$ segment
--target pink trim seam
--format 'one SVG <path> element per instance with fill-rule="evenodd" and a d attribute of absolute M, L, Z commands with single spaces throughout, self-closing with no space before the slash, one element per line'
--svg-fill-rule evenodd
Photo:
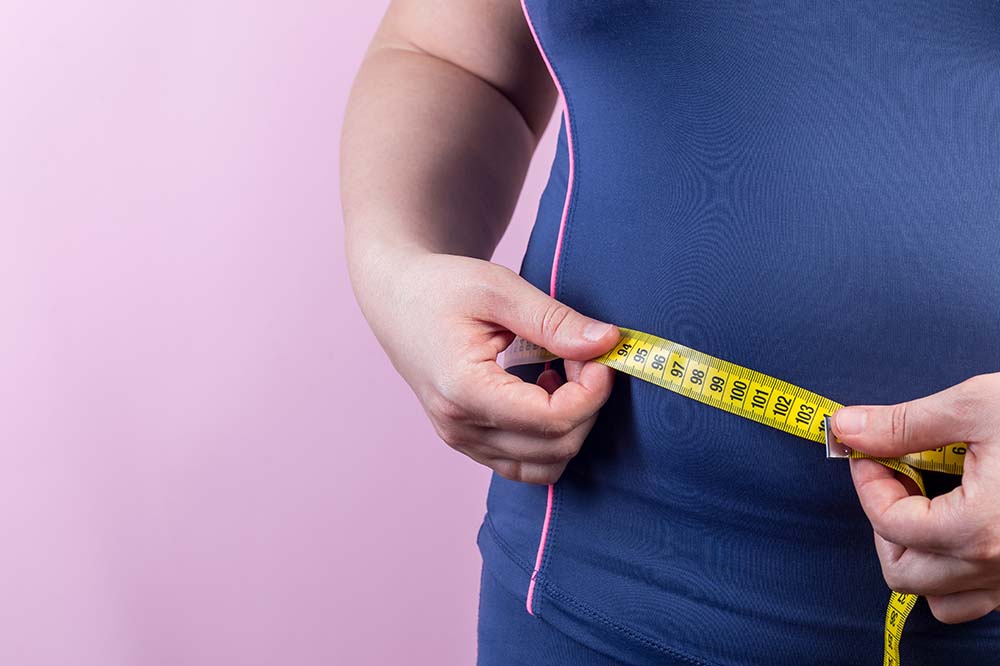
<path fill-rule="evenodd" d="M 565 199 L 554 252 L 550 276 L 550 296 L 555 299 L 559 261 L 572 196 L 574 180 L 574 159 L 573 142 L 568 107 L 564 90 L 558 77 L 544 50 L 536 32 L 526 5 L 526 0 L 521 0 L 522 10 L 539 52 L 557 88 L 563 109 L 567 142 L 568 163 L 569 167 Z M 534 615 L 532 607 L 537 576 L 542 564 L 551 521 L 554 497 L 554 484 L 549 484 L 547 491 L 547 504 L 534 566 L 526 596 L 526 606 L 528 613 Z"/>

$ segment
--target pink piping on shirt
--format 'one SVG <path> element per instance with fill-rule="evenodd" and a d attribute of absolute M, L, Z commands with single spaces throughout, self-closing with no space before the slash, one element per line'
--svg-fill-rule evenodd
<path fill-rule="evenodd" d="M 521 7 L 531 33 L 543 60 L 558 91 L 563 108 L 567 143 L 568 163 L 569 167 L 567 185 L 563 209 L 554 252 L 550 276 L 550 295 L 555 299 L 559 261 L 565 229 L 569 212 L 574 181 L 574 159 L 573 142 L 568 107 L 564 90 L 543 48 L 532 22 L 525 0 L 521 0 Z M 533 615 L 533 602 L 536 579 L 542 564 L 550 526 L 554 495 L 554 485 L 550 484 L 547 490 L 547 503 L 535 562 L 526 597 L 526 607 L 528 612 Z"/>

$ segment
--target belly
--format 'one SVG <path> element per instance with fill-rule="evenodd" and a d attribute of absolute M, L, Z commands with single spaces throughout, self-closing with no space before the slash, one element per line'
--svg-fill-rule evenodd
<path fill-rule="evenodd" d="M 887 404 L 931 394 L 976 374 L 1000 371 L 1000 235 L 996 149 L 966 147 L 961 158 L 942 157 L 956 147 L 939 144 L 937 157 L 917 160 L 908 141 L 893 151 L 871 151 L 872 136 L 828 142 L 785 142 L 780 131 L 754 145 L 731 146 L 732 160 L 697 161 L 676 135 L 671 150 L 637 134 L 609 160 L 580 133 L 580 187 L 559 262 L 558 298 L 592 316 L 659 335 L 807 388 L 845 404 Z M 844 647 L 829 632 L 858 637 L 857 658 L 878 660 L 886 591 L 871 540 L 871 529 L 859 507 L 846 465 L 825 460 L 822 447 L 621 375 L 585 447 L 559 484 L 559 512 L 547 575 L 647 635 L 667 637 L 688 652 L 712 657 L 719 663 L 739 663 L 747 648 L 732 636 L 761 636 L 760 659 L 783 659 L 810 652 L 835 663 Z M 996 620 L 925 639 L 937 625 L 924 609 L 909 623 L 907 650 L 949 649 L 969 654 L 1000 648 L 1000 625 Z M 850 138 L 851 123 L 831 132 Z"/>
<path fill-rule="evenodd" d="M 584 313 L 675 341 L 799 385 L 846 404 L 899 402 L 938 391 L 973 375 L 1000 370 L 1000 58 L 996 40 L 970 33 L 973 15 L 908 25 L 898 16 L 876 15 L 832 23 L 728 21 L 722 36 L 705 3 L 695 3 L 696 19 L 651 11 L 649 3 L 623 3 L 649 15 L 628 25 L 628 51 L 599 19 L 576 50 L 554 38 L 554 54 L 569 100 L 576 175 L 558 268 L 557 297 Z M 557 487 L 561 497 L 546 575 L 556 584 L 649 635 L 671 636 L 675 644 L 726 663 L 748 653 L 719 642 L 720 626 L 777 640 L 795 626 L 785 645 L 788 655 L 809 653 L 834 659 L 844 645 L 830 637 L 830 627 L 865 635 L 877 660 L 886 595 L 867 523 L 857 503 L 847 466 L 824 460 L 822 447 L 620 375 L 613 394 L 586 444 Z M 951 632 L 952 648 L 996 649 L 997 623 Z M 912 645 L 934 622 L 919 611 L 907 631 Z M 542 255 L 528 252 L 526 271 L 542 273 Z M 735 463 L 736 449 L 755 463 Z M 847 574 L 830 576 L 831 561 Z"/>

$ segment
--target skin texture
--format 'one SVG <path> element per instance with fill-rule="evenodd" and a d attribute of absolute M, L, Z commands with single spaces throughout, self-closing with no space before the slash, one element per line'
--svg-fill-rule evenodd
<path fill-rule="evenodd" d="M 488 261 L 509 222 L 533 152 L 553 110 L 556 93 L 516 0 L 396 0 L 390 7 L 368 51 L 352 91 L 342 137 L 342 190 L 349 271 L 361 309 L 396 369 L 412 387 L 441 438 L 452 447 L 510 479 L 542 484 L 555 482 L 580 447 L 611 390 L 613 371 L 589 360 L 612 348 L 620 337 L 615 327 L 588 318 L 553 300 L 509 270 Z M 875 543 L 887 583 L 896 590 L 926 595 L 936 618 L 957 623 L 983 616 L 1000 605 L 1000 375 L 983 375 L 921 400 L 888 406 L 857 406 L 837 411 L 833 432 L 851 447 L 880 456 L 896 456 L 957 441 L 969 443 L 962 487 L 933 501 L 916 495 L 887 469 L 869 460 L 850 461 L 858 496 L 874 528 Z M 566 379 L 546 370 L 533 385 L 502 371 L 495 360 L 516 333 L 566 358 Z M 867 428 L 851 434 L 847 417 L 858 409 L 867 415 Z"/>
<path fill-rule="evenodd" d="M 926 397 L 894 405 L 845 407 L 835 413 L 832 424 L 834 434 L 850 447 L 884 458 L 933 449 L 953 442 L 967 443 L 962 484 L 948 493 L 929 500 L 901 481 L 893 471 L 871 460 L 855 459 L 850 460 L 853 481 L 863 508 L 873 526 L 875 544 L 886 581 L 895 591 L 925 595 L 935 617 L 943 622 L 956 623 L 977 619 L 1000 607 L 1000 373 L 978 375 L 959 384 Z"/>
<path fill-rule="evenodd" d="M 517 1 L 455 0 L 436 2 L 405 0 L 392 3 L 371 45 L 354 86 L 346 117 L 342 145 L 342 184 L 349 269 L 361 309 L 395 367 L 414 390 L 439 435 L 447 444 L 510 479 L 536 483 L 554 483 L 581 445 L 612 388 L 612 370 L 588 361 L 613 347 L 620 337 L 616 327 L 589 319 L 554 300 L 506 268 L 487 262 L 508 224 L 539 137 L 552 115 L 556 93 Z M 567 359 L 565 380 L 553 371 L 543 372 L 536 383 L 527 383 L 502 370 L 495 360 L 517 333 Z"/>

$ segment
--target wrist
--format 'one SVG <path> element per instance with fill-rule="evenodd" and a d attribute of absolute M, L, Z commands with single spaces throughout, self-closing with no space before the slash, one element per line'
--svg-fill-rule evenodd
<path fill-rule="evenodd" d="M 433 255 L 432 251 L 418 243 L 409 240 L 380 238 L 371 234 L 362 237 L 358 234 L 348 233 L 345 244 L 347 266 L 352 285 L 358 302 L 366 316 L 378 303 L 389 304 L 395 299 L 397 290 L 396 285 L 403 275 L 408 272 L 407 266 L 417 259 Z"/>

